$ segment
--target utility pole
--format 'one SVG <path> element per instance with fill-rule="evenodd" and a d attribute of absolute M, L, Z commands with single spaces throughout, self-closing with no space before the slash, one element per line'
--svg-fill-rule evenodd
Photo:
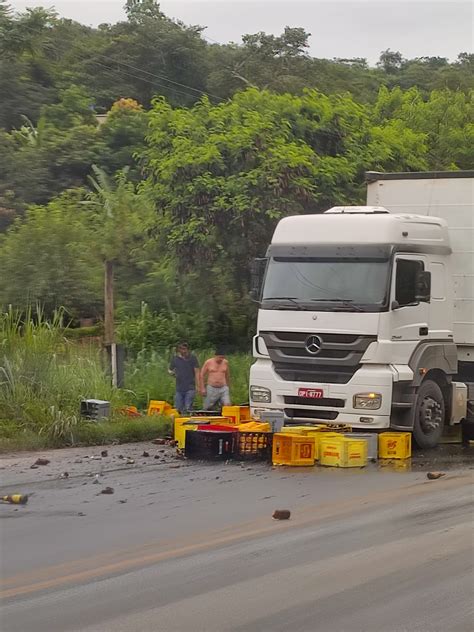
<path fill-rule="evenodd" d="M 104 342 L 106 347 L 109 351 L 109 357 L 111 370 L 112 384 L 114 387 L 118 387 L 117 362 L 117 352 L 115 342 L 114 311 L 114 265 L 112 261 L 106 259 L 105 263 L 104 286 Z"/>

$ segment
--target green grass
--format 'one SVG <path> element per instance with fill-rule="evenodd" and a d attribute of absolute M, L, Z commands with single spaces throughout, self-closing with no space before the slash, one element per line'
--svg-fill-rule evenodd
<path fill-rule="evenodd" d="M 121 416 L 118 412 L 124 405 L 135 405 L 144 412 L 150 399 L 173 401 L 175 382 L 167 372 L 169 358 L 165 353 L 143 352 L 126 363 L 126 389 L 113 389 L 103 366 L 100 350 L 91 345 L 80 345 L 66 337 L 66 333 L 60 313 L 50 322 L 42 319 L 40 312 L 33 320 L 31 314 L 23 315 L 10 311 L 0 315 L 0 451 L 23 449 L 40 449 L 74 445 L 86 445 L 138 441 L 170 433 L 170 420 L 153 418 L 133 419 Z M 245 354 L 235 354 L 228 357 L 231 376 L 231 398 L 233 403 L 240 404 L 248 401 L 248 379 L 251 357 Z M 97 424 L 84 422 L 79 415 L 81 400 L 86 398 L 104 399 L 111 402 L 112 420 Z M 201 365 L 213 353 L 205 350 L 197 353 Z M 195 403 L 198 408 L 203 405 L 199 395 Z"/>
<path fill-rule="evenodd" d="M 75 446 L 104 445 L 114 443 L 129 443 L 149 440 L 159 437 L 163 438 L 172 434 L 172 419 L 164 417 L 144 417 L 140 419 L 119 418 L 98 423 L 80 421 L 75 427 L 68 438 L 64 437 L 54 437 L 46 435 L 40 435 L 28 430 L 22 430 L 13 424 L 9 424 L 10 432 L 5 432 L 6 425 L 0 423 L 0 453 L 23 450 L 36 450 Z"/>

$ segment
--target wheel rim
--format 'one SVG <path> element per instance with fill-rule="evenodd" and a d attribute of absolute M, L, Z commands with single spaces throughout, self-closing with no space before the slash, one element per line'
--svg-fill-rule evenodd
<path fill-rule="evenodd" d="M 431 434 L 436 431 L 441 427 L 443 419 L 443 412 L 442 405 L 432 397 L 426 396 L 421 403 L 419 415 L 420 425 L 424 434 Z"/>

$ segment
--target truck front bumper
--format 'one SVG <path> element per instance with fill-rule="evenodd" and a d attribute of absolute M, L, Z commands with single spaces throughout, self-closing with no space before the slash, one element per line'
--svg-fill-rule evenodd
<path fill-rule="evenodd" d="M 267 388 L 271 394 L 271 402 L 262 402 L 250 401 L 253 416 L 259 417 L 262 410 L 284 410 L 286 422 L 299 424 L 303 423 L 348 424 L 355 428 L 376 429 L 386 429 L 390 427 L 390 419 L 394 373 L 390 367 L 385 365 L 366 365 L 361 367 L 347 384 L 303 382 L 299 383 L 282 380 L 273 370 L 271 362 L 259 359 L 251 368 L 249 385 Z M 375 410 L 354 408 L 354 395 L 371 392 L 381 394 L 381 407 Z M 301 388 L 322 389 L 322 398 L 313 400 L 299 397 L 298 393 Z"/>

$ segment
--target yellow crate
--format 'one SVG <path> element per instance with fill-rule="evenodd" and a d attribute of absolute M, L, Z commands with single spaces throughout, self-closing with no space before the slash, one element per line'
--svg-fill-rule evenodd
<path fill-rule="evenodd" d="M 251 422 L 245 422 L 236 426 L 239 432 L 271 432 L 271 426 L 269 423 L 263 422 L 249 421 Z"/>
<path fill-rule="evenodd" d="M 344 436 L 340 433 L 330 432 L 324 432 L 316 430 L 312 430 L 307 433 L 306 436 L 313 438 L 315 442 L 315 459 L 318 460 L 320 459 L 321 451 L 321 440 L 324 438 L 341 438 Z"/>
<path fill-rule="evenodd" d="M 178 417 L 174 419 L 174 440 L 178 442 L 178 447 L 184 449 L 185 445 L 185 436 L 186 430 L 193 429 L 191 430 L 196 430 L 199 425 L 204 425 L 208 424 L 217 425 L 234 425 L 231 420 L 225 417 L 211 416 L 197 417 Z"/>
<path fill-rule="evenodd" d="M 187 420 L 179 424 L 180 425 L 175 425 L 174 436 L 175 441 L 177 441 L 177 448 L 185 449 L 186 431 L 191 430 L 197 430 L 198 424 L 194 421 Z"/>
<path fill-rule="evenodd" d="M 287 426 L 283 426 L 281 432 L 286 433 L 305 435 L 308 431 L 312 431 L 328 427 L 325 425 L 289 425 Z"/>
<path fill-rule="evenodd" d="M 313 438 L 303 436 L 299 436 L 295 434 L 275 433 L 273 437 L 272 461 L 274 465 L 304 466 L 312 466 L 315 462 L 315 442 Z"/>
<path fill-rule="evenodd" d="M 235 423 L 237 425 L 251 420 L 250 410 L 250 406 L 223 406 L 221 412 L 223 416 L 232 419 Z"/>
<path fill-rule="evenodd" d="M 164 415 L 166 409 L 171 407 L 166 401 L 156 400 L 150 400 L 149 403 L 147 413 L 148 416 L 155 415 Z"/>
<path fill-rule="evenodd" d="M 403 432 L 385 432 L 378 435 L 379 454 L 379 458 L 384 459 L 406 459 L 411 457 L 411 433 Z"/>
<path fill-rule="evenodd" d="M 323 435 L 320 440 L 320 465 L 339 467 L 362 467 L 366 465 L 368 460 L 367 453 L 367 441 L 362 439 L 353 439 L 342 436 L 338 437 Z"/>

